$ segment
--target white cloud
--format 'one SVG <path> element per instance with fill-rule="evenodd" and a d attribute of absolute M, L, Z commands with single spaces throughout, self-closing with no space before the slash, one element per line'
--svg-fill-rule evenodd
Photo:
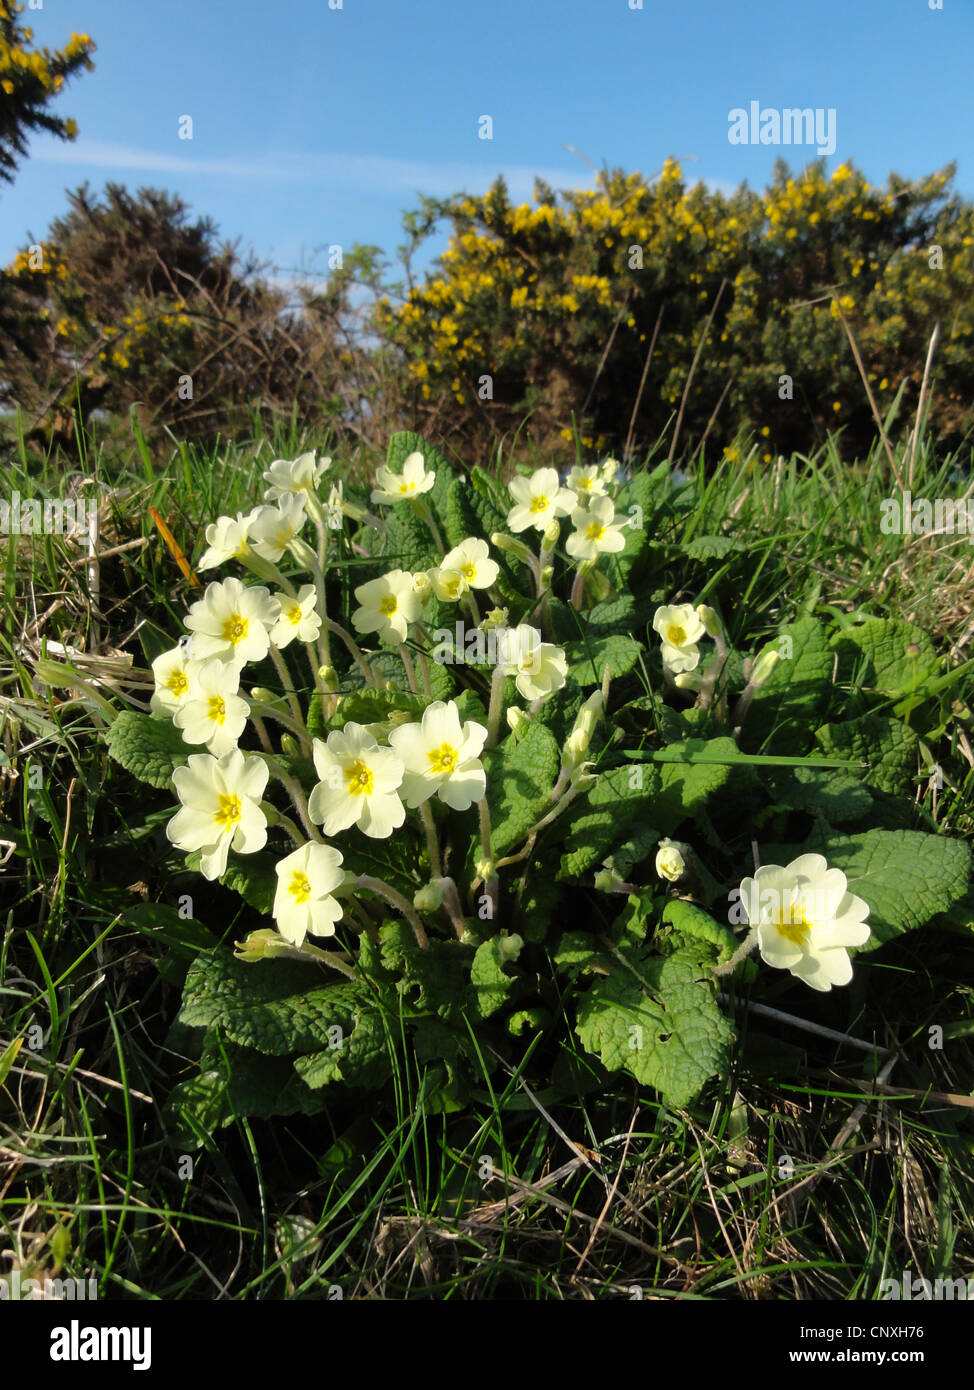
<path fill-rule="evenodd" d="M 337 153 L 303 154 L 288 152 L 253 158 L 196 158 L 191 154 L 142 150 L 123 145 L 84 139 L 71 143 L 38 140 L 32 144 L 31 158 L 50 164 L 67 164 L 96 169 L 109 169 L 278 181 L 321 180 L 330 186 L 370 192 L 416 192 L 444 196 L 464 190 L 485 191 L 499 172 L 503 172 L 513 197 L 530 197 L 536 174 L 556 188 L 586 186 L 591 176 L 573 168 L 558 170 L 515 165 L 502 168 L 456 161 L 426 161 L 377 156 L 345 155 Z"/>

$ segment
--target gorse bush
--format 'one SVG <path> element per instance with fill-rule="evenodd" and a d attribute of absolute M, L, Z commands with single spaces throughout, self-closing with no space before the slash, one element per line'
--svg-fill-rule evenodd
<path fill-rule="evenodd" d="M 26 154 L 28 133 L 40 129 L 66 140 L 76 139 L 77 125 L 73 119 L 56 116 L 48 110 L 53 98 L 64 88 L 65 82 L 80 71 L 93 69 L 92 54 L 95 47 L 88 35 L 73 33 L 64 49 L 53 52 L 45 48 L 31 48 L 33 30 L 20 21 L 26 6 L 13 0 L 0 2 L 0 180 L 11 184 L 18 160 Z"/>
<path fill-rule="evenodd" d="M 730 442 L 742 427 L 757 431 L 766 461 L 844 427 L 851 452 L 864 453 L 876 429 L 844 325 L 857 340 L 877 406 L 885 418 L 905 383 L 904 404 L 915 408 L 930 334 L 941 323 L 940 369 L 950 383 L 933 404 L 933 428 L 954 442 L 971 429 L 974 219 L 971 207 L 948 193 L 951 170 L 910 183 L 891 174 L 885 189 L 872 186 L 847 162 L 826 177 L 822 161 L 793 176 L 782 161 L 764 195 L 742 186 L 731 196 L 684 184 L 679 164 L 668 159 L 657 182 L 617 170 L 602 176 L 600 190 L 556 193 L 539 180 L 535 206 L 511 204 L 502 178 L 484 196 L 429 200 L 419 238 L 442 218 L 453 223 L 451 243 L 432 272 L 399 303 L 379 303 L 378 329 L 401 349 L 413 387 L 412 407 L 425 432 L 436 430 L 472 450 L 522 424 L 542 452 L 558 453 L 576 420 L 584 447 L 613 448 L 655 440 L 680 409 L 683 443 Z"/>
<path fill-rule="evenodd" d="M 215 225 L 206 217 L 192 221 L 183 200 L 149 188 L 134 195 L 112 183 L 99 200 L 85 186 L 69 194 L 70 212 L 53 222 L 45 240 L 22 250 L 0 279 L 0 399 L 19 405 L 34 437 L 54 434 L 64 444 L 71 440 L 77 419 L 86 424 L 97 409 L 121 417 L 136 407 L 144 432 L 155 443 L 164 427 L 178 427 L 182 438 L 211 437 L 259 417 L 266 425 L 295 413 L 323 424 L 342 417 L 348 395 L 356 396 L 361 354 L 339 332 L 355 260 L 331 282 L 327 294 L 305 292 L 298 306 L 231 245 L 218 243 Z"/>
<path fill-rule="evenodd" d="M 767 642 L 737 646 L 749 562 L 744 541 L 727 535 L 666 540 L 674 514 L 693 502 L 663 467 L 625 479 L 615 462 L 518 473 L 506 489 L 476 466 L 465 479 L 419 436 L 396 434 L 369 496 L 357 496 L 313 453 L 269 466 L 264 506 L 212 520 L 200 570 L 239 566 L 242 574 L 212 581 L 188 612 L 184 637 L 154 657 L 151 711 L 116 710 L 78 674 L 41 661 L 37 673 L 48 682 L 77 684 L 109 719 L 110 755 L 149 786 L 174 789 L 179 804 L 166 826 L 174 900 L 145 906 L 174 950 L 168 971 L 185 982 L 177 1036 L 197 1035 L 199 1072 L 175 1086 L 168 1106 L 174 1134 L 187 1143 L 240 1115 L 321 1111 L 335 1086 L 382 1092 L 399 1083 L 403 1057 L 419 1068 L 426 1111 L 457 1110 L 498 1067 L 543 1075 L 568 1027 L 592 1056 L 593 1071 L 624 1071 L 677 1107 L 729 1076 L 738 1039 L 738 1007 L 750 995 L 777 999 L 793 979 L 801 1005 L 851 983 L 869 990 L 871 956 L 933 920 L 969 931 L 969 849 L 940 833 L 912 796 L 918 772 L 946 741 L 954 677 L 922 631 L 896 619 L 782 613 Z M 191 872 L 237 893 L 254 928 L 246 935 L 194 917 Z"/>

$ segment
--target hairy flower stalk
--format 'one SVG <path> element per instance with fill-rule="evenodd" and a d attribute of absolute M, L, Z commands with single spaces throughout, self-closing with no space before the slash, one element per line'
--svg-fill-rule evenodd
<path fill-rule="evenodd" d="M 419 947 L 424 950 L 429 949 L 429 941 L 422 923 L 412 905 L 398 892 L 382 880 L 366 875 L 356 876 L 350 885 L 346 884 L 346 889 L 370 891 L 381 897 L 398 909 L 410 924 Z"/>

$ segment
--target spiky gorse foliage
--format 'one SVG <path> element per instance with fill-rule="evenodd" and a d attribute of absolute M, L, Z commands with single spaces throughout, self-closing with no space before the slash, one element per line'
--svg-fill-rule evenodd
<path fill-rule="evenodd" d="M 264 504 L 208 523 L 199 568 L 222 573 L 189 608 L 184 638 L 155 658 L 152 714 L 119 713 L 107 734 L 110 753 L 144 780 L 173 789 L 179 803 L 164 832 L 182 864 L 237 891 L 257 915 L 252 930 L 202 950 L 187 974 L 181 1022 L 206 1029 L 200 1076 L 180 1087 L 172 1103 L 182 1131 L 227 1120 L 236 1108 L 267 1114 L 320 1108 L 326 1082 L 378 1088 L 395 1076 L 403 1045 L 428 1067 L 427 1106 L 456 1109 L 490 1058 L 557 1039 L 565 1017 L 603 1067 L 626 1070 L 675 1105 L 688 1105 L 710 1078 L 727 1074 L 736 1037 L 730 989 L 764 989 L 780 970 L 820 993 L 851 981 L 854 953 L 873 949 L 945 910 L 966 890 L 970 859 L 963 844 L 914 829 L 907 792 L 919 743 L 908 719 L 937 689 L 938 660 L 923 633 L 886 619 L 829 631 L 816 617 L 799 616 L 759 651 L 736 649 L 715 595 L 742 547 L 728 537 L 696 537 L 676 555 L 653 539 L 673 502 L 668 468 L 627 478 L 613 461 L 516 473 L 506 487 L 477 468 L 463 476 L 418 436 L 397 434 L 367 496 L 334 482 L 331 460 L 310 454 L 269 466 Z"/>
<path fill-rule="evenodd" d="M 95 47 L 88 34 L 72 33 L 65 49 L 53 52 L 45 48 L 32 48 L 33 32 L 20 18 L 26 6 L 13 0 L 0 2 L 0 180 L 12 182 L 17 161 L 27 153 L 27 134 L 39 128 L 66 140 L 73 140 L 78 133 L 74 119 L 57 116 L 46 110 L 51 101 L 63 88 L 67 80 L 80 71 L 93 69 L 92 55 Z"/>
<path fill-rule="evenodd" d="M 950 192 L 951 168 L 915 181 L 891 175 L 885 187 L 873 185 L 848 161 L 827 174 L 822 160 L 793 173 L 780 161 L 765 192 L 741 187 L 731 195 L 687 182 L 678 162 L 668 159 L 657 177 L 606 170 L 597 188 L 555 191 L 538 180 L 534 205 L 512 203 L 502 178 L 484 195 L 428 200 L 424 234 L 443 218 L 454 229 L 447 251 L 403 299 L 379 302 L 379 328 L 404 354 L 414 409 L 469 450 L 515 428 L 544 452 L 563 449 L 575 417 L 584 449 L 623 449 L 630 428 L 636 440 L 656 440 L 680 410 L 682 444 L 730 445 L 742 427 L 755 431 L 759 461 L 805 448 L 809 435 L 842 428 L 848 450 L 866 452 L 876 425 L 848 342 L 847 324 L 858 343 L 876 404 L 885 419 L 903 389 L 902 416 L 915 410 L 931 332 L 940 320 L 942 362 L 949 385 L 934 405 L 937 430 L 959 441 L 970 424 L 974 210 Z"/>

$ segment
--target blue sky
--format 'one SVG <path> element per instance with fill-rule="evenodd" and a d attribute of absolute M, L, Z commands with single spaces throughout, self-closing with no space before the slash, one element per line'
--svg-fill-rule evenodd
<path fill-rule="evenodd" d="M 669 154 L 681 159 L 686 177 L 722 187 L 763 186 L 779 154 L 798 167 L 815 149 L 730 144 L 728 112 L 756 100 L 764 107 L 835 108 L 837 146 L 828 168 L 850 157 L 877 183 L 892 169 L 915 178 L 956 160 L 958 191 L 974 197 L 974 81 L 974 2 L 943 0 L 943 10 L 930 10 L 931 0 L 739 0 L 641 0 L 539 0 L 343 0 L 340 11 L 321 0 L 43 0 L 42 10 L 23 13 L 39 44 L 60 48 L 73 31 L 89 33 L 98 46 L 94 72 L 74 78 L 57 100 L 57 111 L 78 121 L 81 135 L 72 145 L 37 134 L 11 188 L 0 189 L 0 256 L 4 261 L 66 208 L 64 189 L 84 182 L 166 187 L 283 271 L 300 266 L 323 269 L 327 245 L 373 242 L 391 255 L 402 239 L 401 212 L 417 205 L 417 193 L 481 192 L 503 171 L 517 199 L 529 199 L 535 172 L 557 187 L 592 187 L 592 172 L 566 145 L 593 161 L 654 174 Z M 193 116 L 193 140 L 178 139 L 179 117 Z M 493 140 L 478 139 L 478 119 L 492 116 Z"/>

